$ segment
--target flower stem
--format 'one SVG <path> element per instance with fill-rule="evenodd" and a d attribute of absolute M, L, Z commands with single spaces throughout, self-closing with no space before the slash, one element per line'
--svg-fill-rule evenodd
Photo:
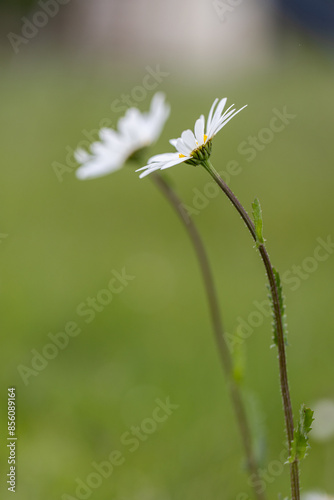
<path fill-rule="evenodd" d="M 247 461 L 247 467 L 249 472 L 252 476 L 252 482 L 257 500 L 266 500 L 264 492 L 256 486 L 262 484 L 258 472 L 258 466 L 254 451 L 250 429 L 245 408 L 240 391 L 240 389 L 233 376 L 233 364 L 229 350 L 224 335 L 224 331 L 220 312 L 219 303 L 210 266 L 208 257 L 201 237 L 194 223 L 175 192 L 160 174 L 155 173 L 151 177 L 154 182 L 176 211 L 189 235 L 195 251 L 202 274 L 209 305 L 211 318 L 217 346 L 222 366 L 227 379 L 231 398 L 234 410 L 238 424 Z"/>
<path fill-rule="evenodd" d="M 289 453 L 291 452 L 291 444 L 293 440 L 294 432 L 293 414 L 292 409 L 288 380 L 284 336 L 283 331 L 282 316 L 280 308 L 279 297 L 276 281 L 269 256 L 264 244 L 260 244 L 258 248 L 265 267 L 270 286 L 274 311 L 274 315 L 277 331 L 278 358 L 279 364 L 280 382 L 284 413 L 286 430 L 288 439 Z M 254 224 L 246 211 L 242 205 L 214 168 L 209 159 L 203 161 L 203 165 L 232 203 L 241 216 L 255 241 L 257 240 Z M 292 500 L 300 500 L 299 475 L 298 459 L 296 459 L 290 466 L 290 475 Z"/>

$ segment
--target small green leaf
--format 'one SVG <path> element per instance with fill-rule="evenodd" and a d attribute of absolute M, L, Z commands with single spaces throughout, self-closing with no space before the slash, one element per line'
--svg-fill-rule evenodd
<path fill-rule="evenodd" d="M 314 411 L 309 408 L 306 408 L 304 404 L 303 408 L 304 420 L 304 427 L 305 431 L 307 434 L 311 431 L 312 427 L 311 428 L 312 423 L 314 420 Z"/>
<path fill-rule="evenodd" d="M 252 203 L 253 213 L 254 222 L 256 237 L 256 243 L 257 247 L 264 243 L 263 232 L 263 225 L 262 212 L 260 204 L 258 198 L 255 198 L 254 202 Z"/>
<path fill-rule="evenodd" d="M 291 463 L 297 460 L 301 460 L 306 457 L 309 448 L 308 435 L 311 429 L 311 425 L 314 419 L 313 416 L 314 412 L 310 408 L 306 408 L 303 404 L 300 411 L 300 419 L 297 427 L 294 432 L 294 438 L 291 445 L 291 454 L 288 460 Z"/>

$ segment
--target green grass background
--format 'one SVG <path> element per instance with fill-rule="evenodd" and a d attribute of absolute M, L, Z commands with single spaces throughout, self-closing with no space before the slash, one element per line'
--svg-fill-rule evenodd
<path fill-rule="evenodd" d="M 71 171 L 60 184 L 52 168 L 53 161 L 65 162 L 66 146 L 74 147 L 83 139 L 82 130 L 97 128 L 101 118 L 119 119 L 109 110 L 112 101 L 141 83 L 143 74 L 110 70 L 103 77 L 86 68 L 80 71 L 47 62 L 12 69 L 1 79 L 1 233 L 9 234 L 0 244 L 2 329 L 1 368 L 1 466 L 6 474 L 6 387 L 15 385 L 17 393 L 17 500 L 61 499 L 65 492 L 75 497 L 75 478 L 85 479 L 93 470 L 90 463 L 105 460 L 113 449 L 122 449 L 127 460 L 89 497 L 94 499 L 141 500 L 245 499 L 251 493 L 243 465 L 241 444 L 215 347 L 201 278 L 190 242 L 173 211 L 148 179 L 139 180 L 132 164 L 110 176 L 80 183 Z M 312 255 L 318 239 L 333 235 L 333 64 L 321 54 L 305 54 L 255 76 L 211 84 L 182 84 L 172 74 L 161 86 L 172 106 L 172 114 L 152 154 L 169 150 L 168 140 L 192 125 L 201 112 L 207 114 L 214 97 L 228 96 L 230 103 L 250 105 L 215 138 L 212 160 L 218 170 L 224 169 L 228 161 L 237 159 L 243 170 L 229 184 L 249 211 L 255 195 L 260 199 L 264 214 L 264 231 L 272 261 L 282 273 Z M 333 282 L 334 258 L 333 254 L 294 291 L 285 287 L 289 330 L 288 364 L 295 417 L 302 402 L 311 405 L 319 398 L 333 398 Z M 238 315 L 245 319 L 254 308 L 253 301 L 266 299 L 265 272 L 243 224 L 223 195 L 218 195 L 194 218 L 209 250 L 227 332 L 235 331 Z M 266 319 L 244 344 L 247 363 L 244 386 L 257 432 L 266 441 L 263 468 L 278 457 L 285 445 L 276 353 L 271 347 L 271 319 Z M 67 321 L 77 321 L 83 331 L 25 387 L 16 366 L 31 364 L 31 348 L 41 351 L 48 340 L 47 333 L 62 331 Z M 312 451 L 301 467 L 302 489 L 319 488 L 334 493 L 334 439 L 322 444 L 312 441 Z M 136 278 L 88 325 L 75 313 L 78 304 L 107 285 L 111 271 L 124 268 Z M 180 407 L 132 454 L 120 445 L 120 435 L 152 414 L 156 398 L 169 398 Z M 250 163 L 238 151 L 239 143 L 269 125 L 273 108 L 284 108 L 297 117 Z M 191 205 L 195 188 L 201 190 L 210 179 L 203 170 L 185 165 L 171 169 L 168 173 L 184 202 Z M 289 492 L 288 468 L 266 485 L 269 499 Z M 2 480 L 0 498 L 11 498 Z M 146 110 L 153 93 L 149 94 L 139 109 Z"/>

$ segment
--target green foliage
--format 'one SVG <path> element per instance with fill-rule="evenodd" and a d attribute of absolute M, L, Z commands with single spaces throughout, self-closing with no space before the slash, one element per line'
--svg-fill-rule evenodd
<path fill-rule="evenodd" d="M 287 345 L 287 330 L 285 306 L 284 296 L 283 291 L 281 279 L 278 271 L 273 267 L 273 271 L 277 289 L 280 309 L 283 329 L 283 333 L 285 345 Z M 275 310 L 274 310 L 272 297 L 270 292 L 269 296 L 272 307 L 273 313 L 273 340 L 275 345 L 277 345 L 277 327 L 275 319 Z"/>
<path fill-rule="evenodd" d="M 308 433 L 310 432 L 312 423 L 314 419 L 313 416 L 314 412 L 303 404 L 300 411 L 300 419 L 297 427 L 294 432 L 294 438 L 292 442 L 291 453 L 289 458 L 289 462 L 291 463 L 297 460 L 301 460 L 306 457 L 309 446 L 308 437 Z"/>
<path fill-rule="evenodd" d="M 263 232 L 263 227 L 262 210 L 258 198 L 255 198 L 254 202 L 252 203 L 253 213 L 254 223 L 256 235 L 256 243 L 257 247 L 264 243 Z"/>
<path fill-rule="evenodd" d="M 135 498 L 147 494 L 181 500 L 251 497 L 246 476 L 240 469 L 239 437 L 213 342 L 200 276 L 189 241 L 172 210 L 150 182 L 139 181 L 131 166 L 98 180 L 78 182 L 72 169 L 60 184 L 51 166 L 54 159 L 65 165 L 68 144 L 73 148 L 86 137 L 80 131 L 97 129 L 102 116 L 115 121 L 122 115 L 109 112 L 109 103 L 142 82 L 144 65 L 129 63 L 125 77 L 107 60 L 113 78 L 103 77 L 106 67 L 96 78 L 96 65 L 86 68 L 87 57 L 78 71 L 47 50 L 47 60 L 40 61 L 32 46 L 38 37 L 25 46 L 32 57 L 28 65 L 27 51 L 3 71 L 0 84 L 2 161 L 0 172 L 3 213 L 0 232 L 9 236 L 0 243 L 2 325 L 1 376 L 2 388 L 14 383 L 20 396 L 20 432 L 25 434 L 20 456 L 20 483 L 14 500 L 60 498 L 65 493 L 75 496 L 76 478 L 85 479 L 93 470 L 90 463 L 106 461 L 111 451 L 121 448 L 120 437 L 151 414 L 155 405 L 150 390 L 158 389 L 157 397 L 169 396 L 181 408 L 140 444 L 98 489 L 99 498 Z M 258 131 L 279 94 L 286 96 L 287 110 L 300 117 L 291 123 L 249 164 L 244 157 L 242 174 L 230 178 L 241 200 L 247 200 L 252 181 L 271 203 L 270 216 L 273 233 L 284 230 L 284 237 L 276 239 L 272 250 L 288 271 L 292 263 L 299 265 L 317 244 L 316 238 L 333 225 L 332 121 L 334 114 L 333 84 L 334 65 L 325 64 L 318 48 L 304 67 L 300 50 L 294 64 L 280 65 L 280 71 L 241 80 L 237 91 L 234 80 L 227 82 L 226 95 L 247 95 L 247 101 L 256 104 L 260 119 L 254 126 L 252 112 L 226 130 L 231 140 L 216 137 L 214 152 L 218 168 L 224 168 L 221 159 L 237 158 L 235 148 L 252 126 Z M 280 265 L 284 291 L 304 307 L 289 308 L 289 318 L 303 332 L 301 341 L 304 359 L 293 372 L 293 392 L 315 400 L 329 387 L 334 345 L 330 311 L 333 293 L 334 254 L 330 255 L 305 282 L 293 271 L 287 276 L 302 284 L 295 293 L 293 281 L 286 282 Z M 248 299 L 262 298 L 259 271 L 261 264 L 253 253 L 242 249 L 247 237 L 227 206 L 226 215 L 213 208 L 218 200 L 210 199 L 209 205 L 193 217 L 203 233 L 215 269 L 223 316 L 228 322 L 247 310 Z M 66 321 L 78 320 L 75 306 L 107 285 L 111 270 L 123 267 L 136 278 L 89 325 L 81 318 L 84 330 L 25 387 L 17 372 L 17 363 L 31 366 L 31 348 L 40 352 L 51 340 L 47 334 L 60 332 Z M 245 343 L 249 367 L 244 385 L 256 388 L 256 396 L 271 412 L 266 424 L 271 456 L 281 447 L 282 412 L 271 410 L 269 402 L 278 381 L 275 354 L 269 355 L 259 327 L 247 338 L 235 334 L 231 344 Z M 207 95 L 219 95 L 222 82 L 206 78 L 207 84 L 186 91 L 170 77 L 165 81 L 169 100 L 174 108 L 166 127 L 152 154 L 162 153 L 167 139 L 189 124 L 189 109 L 197 101 L 196 113 L 212 104 Z M 304 491 L 324 477 L 323 446 L 315 446 L 302 474 Z M 192 205 L 193 176 L 208 182 L 205 172 L 191 172 L 187 166 L 168 170 L 187 203 Z M 321 88 L 313 114 L 318 126 L 317 140 L 323 161 L 314 167 L 315 141 L 307 141 L 314 128 L 312 121 L 302 119 L 311 95 Z M 288 470 L 264 483 L 269 500 L 276 498 L 279 490 L 288 497 Z M 181 474 L 175 464 L 176 447 L 186 462 Z M 235 250 L 241 248 L 243 272 L 236 272 Z M 310 361 L 316 344 L 316 372 L 310 378 Z M 147 111 L 154 89 L 138 107 Z M 326 487 L 334 492 L 334 475 L 328 473 Z M 226 235 L 216 232 L 224 216 Z M 254 298 L 244 285 L 247 281 L 254 283 Z M 333 469 L 333 457 L 329 453 L 324 466 Z M 293 248 L 289 259 L 286 247 L 290 240 Z M 232 300 L 232 291 L 240 290 L 238 300 Z M 7 426 L 3 410 L 1 430 Z M 284 193 L 277 192 L 284 179 Z M 156 462 L 163 449 L 164 461 Z M 49 462 L 42 459 L 53 450 Z M 298 207 L 297 217 L 290 215 Z M 267 470 L 267 460 L 260 468 Z"/>

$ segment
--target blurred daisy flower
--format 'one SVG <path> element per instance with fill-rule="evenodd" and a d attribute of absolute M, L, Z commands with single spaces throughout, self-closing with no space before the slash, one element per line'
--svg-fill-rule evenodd
<path fill-rule="evenodd" d="M 227 98 L 220 99 L 222 100 L 215 99 L 211 107 L 205 128 L 205 119 L 203 114 L 195 123 L 194 132 L 188 129 L 183 132 L 180 138 L 170 140 L 171 145 L 175 147 L 178 152 L 172 153 L 167 153 L 153 156 L 149 159 L 148 164 L 137 171 L 143 171 L 140 175 L 141 178 L 159 169 L 165 169 L 184 162 L 196 165 L 200 164 L 210 156 L 212 147 L 212 139 L 230 120 L 246 107 L 236 110 L 231 106 L 223 113 Z"/>
<path fill-rule="evenodd" d="M 170 107 L 165 101 L 165 95 L 159 91 L 153 96 L 149 111 L 145 113 L 141 113 L 136 107 L 129 108 L 123 117 L 119 119 L 116 130 L 108 128 L 102 128 L 99 133 L 100 141 L 93 143 L 90 148 L 90 153 L 81 148 L 76 150 L 75 155 L 77 162 L 82 165 L 76 170 L 76 176 L 81 180 L 94 178 L 106 175 L 120 169 L 126 161 L 134 159 L 147 147 L 153 144 L 159 137 L 170 112 Z"/>
<path fill-rule="evenodd" d="M 317 401 L 314 405 L 314 413 L 315 419 L 312 426 L 312 430 L 309 436 L 316 441 L 320 441 L 324 442 L 334 437 L 334 401 L 329 399 L 322 399 Z"/>
<path fill-rule="evenodd" d="M 307 492 L 302 495 L 302 500 L 334 500 L 334 496 L 330 496 L 324 493 L 314 492 Z"/>

